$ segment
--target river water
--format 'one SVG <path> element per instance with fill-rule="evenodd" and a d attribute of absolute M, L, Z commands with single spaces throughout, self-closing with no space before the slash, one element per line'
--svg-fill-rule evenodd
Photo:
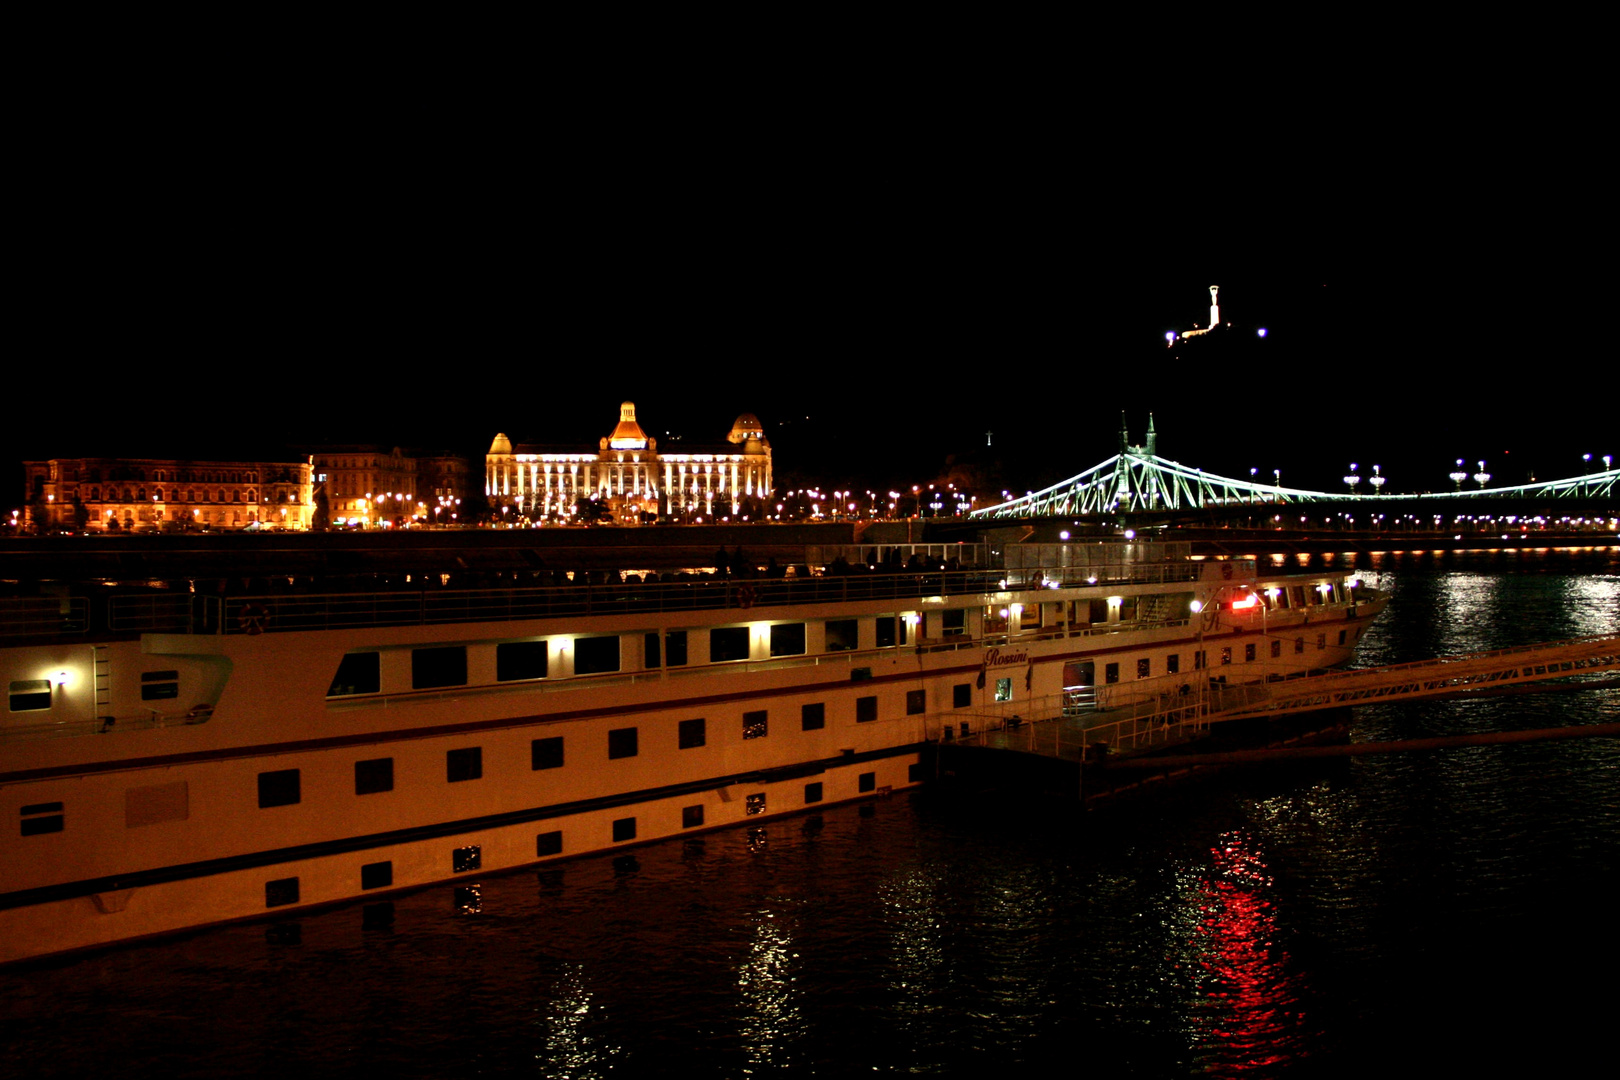
<path fill-rule="evenodd" d="M 0 971 L 0 1074 L 8 1076 L 855 1076 L 886 1075 L 1331 1076 L 1437 1068 L 1560 1074 L 1608 1071 L 1620 964 L 1620 739 L 1589 739 L 1365 757 L 1228 771 L 1090 812 L 1007 793 L 963 799 L 923 791 L 483 880 L 478 911 L 448 886 L 273 924 L 245 924 Z M 1396 599 L 1362 646 L 1360 662 L 1379 663 L 1613 631 L 1620 625 L 1620 557 L 1378 558 L 1374 571 Z M 1620 721 L 1620 688 L 1357 708 L 1349 725 L 1354 740 Z"/>

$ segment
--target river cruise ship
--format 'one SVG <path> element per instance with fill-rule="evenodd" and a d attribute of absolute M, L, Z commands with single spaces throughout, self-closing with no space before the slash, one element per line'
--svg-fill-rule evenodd
<path fill-rule="evenodd" d="M 618 570 L 537 568 L 483 581 L 458 569 L 324 578 L 138 579 L 125 560 L 116 578 L 16 582 L 0 604 L 0 667 L 10 695 L 0 731 L 0 963 L 231 920 L 269 917 L 451 881 L 459 902 L 476 905 L 479 876 L 872 797 L 929 780 L 932 744 L 997 725 L 1114 709 L 1209 683 L 1273 679 L 1345 663 L 1385 598 L 1338 572 L 1272 573 L 1245 559 L 1192 559 L 1189 545 L 1170 542 L 1009 543 L 987 535 L 967 544 L 805 544 L 762 565 L 734 557 L 682 568 L 651 547 L 616 550 Z"/>

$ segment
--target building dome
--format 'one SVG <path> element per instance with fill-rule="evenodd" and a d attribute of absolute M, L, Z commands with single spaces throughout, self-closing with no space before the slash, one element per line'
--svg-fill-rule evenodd
<path fill-rule="evenodd" d="M 608 441 L 608 445 L 614 449 L 647 449 L 648 439 L 635 419 L 635 408 L 633 402 L 626 401 L 621 404 L 619 421 Z"/>
<path fill-rule="evenodd" d="M 503 433 L 498 433 L 492 443 L 488 453 L 494 455 L 509 455 L 513 453 L 513 446 L 507 435 Z"/>
<path fill-rule="evenodd" d="M 763 428 L 759 420 L 752 414 L 740 414 L 735 421 L 727 437 L 729 442 L 736 444 L 745 442 L 750 439 L 764 439 Z"/>

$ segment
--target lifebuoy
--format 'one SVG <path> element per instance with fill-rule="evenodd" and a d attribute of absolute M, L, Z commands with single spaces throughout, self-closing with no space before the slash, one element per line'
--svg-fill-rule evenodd
<path fill-rule="evenodd" d="M 241 609 L 240 620 L 241 627 L 248 635 L 255 635 L 264 633 L 269 619 L 269 612 L 263 605 L 256 603 L 248 603 Z"/>

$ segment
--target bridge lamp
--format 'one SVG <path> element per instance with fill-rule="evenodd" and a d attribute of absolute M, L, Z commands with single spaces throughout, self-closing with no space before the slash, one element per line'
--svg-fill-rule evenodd
<path fill-rule="evenodd" d="M 1358 467 L 1356 463 L 1350 463 L 1350 472 L 1342 478 L 1352 495 L 1355 493 L 1355 487 L 1359 482 L 1361 478 L 1355 473 Z"/>
<path fill-rule="evenodd" d="M 1463 459 L 1456 459 L 1456 468 L 1448 475 L 1453 482 L 1459 492 L 1462 483 L 1467 479 L 1467 475 L 1466 471 L 1463 467 Z"/>
<path fill-rule="evenodd" d="M 1381 475 L 1380 466 L 1375 464 L 1373 467 L 1374 476 L 1369 480 L 1374 489 L 1375 493 L 1381 491 L 1382 486 L 1386 483 L 1387 479 Z"/>

